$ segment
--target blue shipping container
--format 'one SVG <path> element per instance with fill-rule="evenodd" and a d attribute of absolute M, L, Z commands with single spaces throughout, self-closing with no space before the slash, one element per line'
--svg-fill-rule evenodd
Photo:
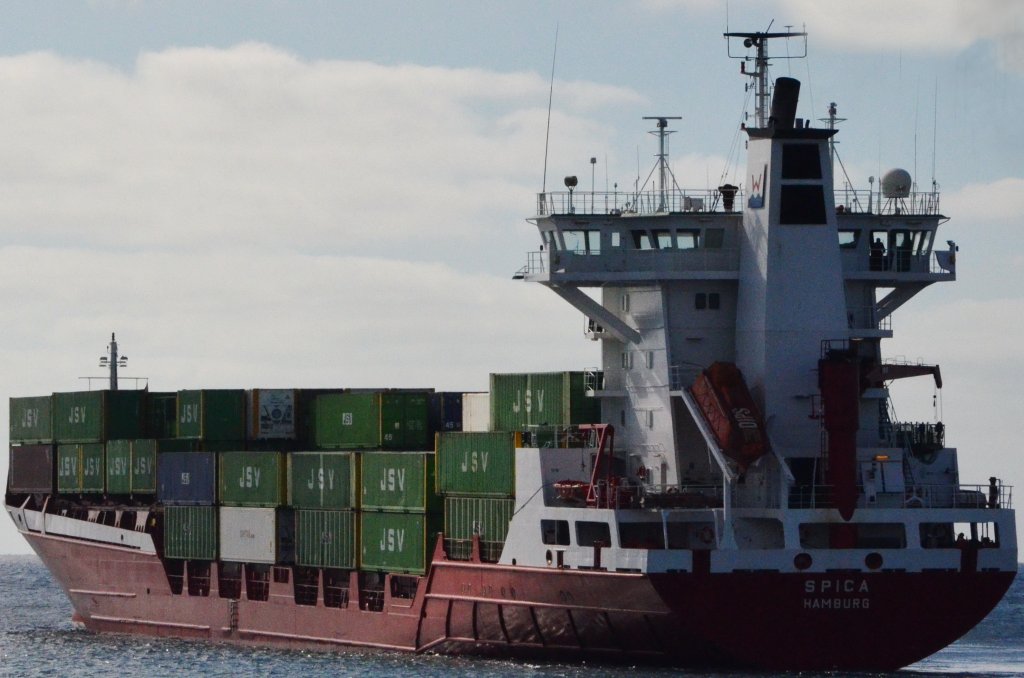
<path fill-rule="evenodd" d="M 157 501 L 167 505 L 212 505 L 216 503 L 216 469 L 217 465 L 216 452 L 159 452 L 157 459 L 157 474 L 158 480 Z"/>
<path fill-rule="evenodd" d="M 462 431 L 462 392 L 436 392 L 428 395 L 429 409 L 429 424 L 432 432 L 455 431 Z"/>

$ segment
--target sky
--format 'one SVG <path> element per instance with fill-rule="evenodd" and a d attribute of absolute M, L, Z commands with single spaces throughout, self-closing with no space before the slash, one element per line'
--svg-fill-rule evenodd
<path fill-rule="evenodd" d="M 540 240 L 530 222 L 538 191 L 560 189 L 564 175 L 579 175 L 581 189 L 628 188 L 653 165 L 654 143 L 643 115 L 674 116 L 670 163 L 681 186 L 701 189 L 741 177 L 744 159 L 737 132 L 745 108 L 744 79 L 725 48 L 724 30 L 807 29 L 807 59 L 774 60 L 772 73 L 802 80 L 799 116 L 819 120 L 836 101 L 841 118 L 838 151 L 851 183 L 859 189 L 891 167 L 908 168 L 922 189 L 937 181 L 947 222 L 938 235 L 959 243 L 958 282 L 932 285 L 895 313 L 885 355 L 941 364 L 945 387 L 937 399 L 927 378 L 894 388 L 895 410 L 903 421 L 943 419 L 949 442 L 959 448 L 962 483 L 984 483 L 993 475 L 1024 488 L 1024 456 L 1018 452 L 1024 336 L 1024 144 L 1011 115 L 1024 110 L 1024 3 L 1019 0 L 860 0 L 703 0 L 367 2 L 266 0 L 68 0 L 58 3 L 12 0 L 0 4 L 0 299 L 0 398 L 86 389 L 113 331 L 129 363 L 121 376 L 147 378 L 151 389 L 352 386 L 428 386 L 446 390 L 486 390 L 488 373 L 577 369 L 598 365 L 597 347 L 583 337 L 584 318 L 549 291 L 511 278 Z M 0 519 L 0 553 L 28 552 L 9 519 Z M 556 33 L 557 44 L 545 185 L 545 130 Z"/>

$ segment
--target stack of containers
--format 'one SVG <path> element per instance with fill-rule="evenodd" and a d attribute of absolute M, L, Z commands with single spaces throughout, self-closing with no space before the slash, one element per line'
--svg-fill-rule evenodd
<path fill-rule="evenodd" d="M 241 451 L 223 451 L 219 455 L 219 552 L 221 561 L 260 564 L 291 563 L 294 558 L 294 517 L 291 509 L 286 508 L 286 474 L 285 455 L 275 451 Z"/>
<path fill-rule="evenodd" d="M 437 490 L 444 498 L 446 549 L 450 557 L 457 559 L 469 559 L 473 535 L 479 536 L 481 545 L 481 558 L 495 563 L 500 557 L 514 509 L 515 479 L 515 449 L 521 446 L 521 434 L 517 432 L 440 432 L 437 437 Z"/>
<path fill-rule="evenodd" d="M 399 450 L 422 450 L 429 446 L 431 437 L 427 391 L 382 390 L 366 391 L 353 390 L 342 393 L 319 394 L 315 400 L 315 442 L 318 449 L 376 450 L 380 449 Z"/>
<path fill-rule="evenodd" d="M 160 446 L 158 440 L 150 438 L 143 439 L 121 439 L 108 441 L 105 448 L 106 492 L 111 495 L 146 496 L 156 493 L 156 475 L 157 453 Z"/>
<path fill-rule="evenodd" d="M 63 494 L 102 495 L 106 490 L 105 457 L 105 444 L 111 440 L 140 438 L 143 431 L 145 392 L 136 390 L 121 391 L 99 390 L 80 392 L 54 393 L 52 402 L 54 439 L 56 443 L 57 491 Z"/>
<path fill-rule="evenodd" d="M 360 569 L 368 571 L 423 574 L 434 545 L 434 537 L 442 527 L 441 501 L 434 489 L 434 464 L 435 456 L 433 452 L 403 452 L 369 451 L 360 454 Z"/>
<path fill-rule="evenodd" d="M 9 456 L 8 491 L 14 493 L 52 493 L 54 488 L 54 461 L 52 396 L 10 398 L 9 403 Z"/>
<path fill-rule="evenodd" d="M 358 455 L 351 452 L 327 451 L 292 452 L 288 457 L 288 504 L 295 510 L 296 542 L 295 562 L 298 566 L 349 570 L 356 569 L 358 562 L 356 545 L 357 541 L 358 473 Z"/>
<path fill-rule="evenodd" d="M 218 463 L 217 449 L 244 449 L 245 431 L 245 391 L 238 389 L 225 390 L 181 390 L 176 393 L 174 423 L 175 439 L 162 441 L 157 456 L 157 501 L 164 505 L 164 554 L 167 558 L 194 560 L 217 560 L 219 552 Z"/>
<path fill-rule="evenodd" d="M 218 518 L 216 473 L 217 469 L 217 453 L 201 451 L 159 451 L 157 468 L 157 501 L 164 505 L 164 554 L 166 558 L 194 560 L 216 560 L 218 555 Z"/>

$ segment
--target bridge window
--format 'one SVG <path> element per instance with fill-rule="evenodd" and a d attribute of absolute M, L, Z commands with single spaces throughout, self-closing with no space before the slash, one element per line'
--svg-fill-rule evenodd
<path fill-rule="evenodd" d="M 541 520 L 542 543 L 549 545 L 570 545 L 569 530 L 569 524 L 567 520 Z"/>
<path fill-rule="evenodd" d="M 664 230 L 654 231 L 658 249 L 672 249 L 673 247 L 672 235 L 670 231 Z"/>
<path fill-rule="evenodd" d="M 855 249 L 858 244 L 861 231 L 857 229 L 852 230 L 839 230 L 839 244 L 842 249 Z"/>
<path fill-rule="evenodd" d="M 567 230 L 562 232 L 566 250 L 578 253 L 600 254 L 600 236 L 601 234 L 599 230 Z"/>
<path fill-rule="evenodd" d="M 604 522 L 584 521 L 576 521 L 576 529 L 577 545 L 582 546 L 593 546 L 598 542 L 606 546 L 610 546 L 611 544 L 609 524 Z"/>
<path fill-rule="evenodd" d="M 646 250 L 656 249 L 656 245 L 648 231 L 638 230 L 631 231 L 635 249 Z"/>
<path fill-rule="evenodd" d="M 681 230 L 677 232 L 678 245 L 679 249 L 693 249 L 699 247 L 699 230 Z"/>
<path fill-rule="evenodd" d="M 784 144 L 782 151 L 782 178 L 787 179 L 822 179 L 819 148 L 817 144 Z"/>
<path fill-rule="evenodd" d="M 611 247 L 621 247 L 621 234 L 617 231 L 612 232 L 610 237 L 611 241 Z"/>

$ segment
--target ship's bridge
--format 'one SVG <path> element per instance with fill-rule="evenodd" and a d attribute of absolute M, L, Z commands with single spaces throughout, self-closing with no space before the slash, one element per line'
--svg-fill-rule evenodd
<path fill-rule="evenodd" d="M 955 279 L 956 245 L 949 241 L 945 250 L 936 247 L 935 236 L 938 226 L 948 219 L 939 212 L 939 191 L 909 192 L 905 198 L 887 199 L 871 191 L 846 189 L 834 191 L 844 277 L 848 280 L 863 280 L 892 286 L 909 283 L 928 283 Z"/>
<path fill-rule="evenodd" d="M 536 221 L 542 240 L 541 250 L 528 253 L 528 261 L 520 276 L 530 281 L 587 286 L 610 284 L 640 284 L 653 281 L 686 279 L 724 280 L 737 279 L 739 269 L 739 232 L 742 228 L 741 212 L 723 209 L 721 196 L 717 191 L 676 190 L 628 194 L 619 192 L 547 193 L 539 195 L 539 212 Z"/>

